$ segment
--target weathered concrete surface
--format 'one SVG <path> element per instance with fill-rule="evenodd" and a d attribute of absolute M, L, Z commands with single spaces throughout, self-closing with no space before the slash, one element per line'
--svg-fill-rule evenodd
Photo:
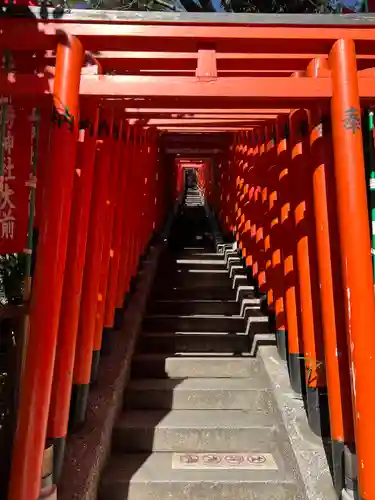
<path fill-rule="evenodd" d="M 272 452 L 278 448 L 276 422 L 273 412 L 264 412 L 225 409 L 225 411 L 184 409 L 186 410 L 172 410 L 168 413 L 162 410 L 150 410 L 146 412 L 134 410 L 125 412 L 117 422 L 113 432 L 113 447 L 115 451 L 136 452 L 154 451 L 159 452 L 247 452 L 251 442 L 251 450 L 257 452 Z"/>
<path fill-rule="evenodd" d="M 110 499 L 115 500 L 170 500 L 214 500 L 235 498 L 239 500 L 299 500 L 303 498 L 289 470 L 282 467 L 283 459 L 280 455 L 274 455 L 279 467 L 273 471 L 263 471 L 259 470 L 251 471 L 217 469 L 219 470 L 181 470 L 171 469 L 172 453 L 158 453 L 150 455 L 145 454 L 123 455 L 118 455 L 111 458 L 110 466 L 102 484 L 102 489 L 106 492 L 100 500 Z"/>
<path fill-rule="evenodd" d="M 337 500 L 333 486 L 328 463 L 322 440 L 313 433 L 309 427 L 302 397 L 293 392 L 290 386 L 286 363 L 279 359 L 276 346 L 261 346 L 258 351 L 271 381 L 274 396 L 288 434 L 306 490 L 308 500 Z"/>
<path fill-rule="evenodd" d="M 253 377 L 240 379 L 222 378 L 218 379 L 200 378 L 191 378 L 182 380 L 164 379 L 135 379 L 131 381 L 126 392 L 125 399 L 126 408 L 141 409 L 150 409 L 154 408 L 167 409 L 206 409 L 219 410 L 224 409 L 264 411 L 269 411 L 269 391 L 264 386 L 264 381 L 260 378 Z"/>
<path fill-rule="evenodd" d="M 216 356 L 211 353 L 204 355 L 201 353 L 192 354 L 185 357 L 181 355 L 170 356 L 161 354 L 138 354 L 134 357 L 132 369 L 132 375 L 140 377 L 146 376 L 148 377 L 161 378 L 166 377 L 179 379 L 188 378 L 248 378 L 256 375 L 260 366 L 258 360 L 245 356 L 234 357 L 233 355 L 222 353 Z"/>
<path fill-rule="evenodd" d="M 167 300 L 161 301 L 155 301 L 150 304 L 149 313 L 168 314 L 171 310 L 176 315 L 184 315 L 217 314 L 234 315 L 238 313 L 239 309 L 238 303 L 234 300 L 225 302 L 218 300 L 196 300 L 169 301 Z"/>

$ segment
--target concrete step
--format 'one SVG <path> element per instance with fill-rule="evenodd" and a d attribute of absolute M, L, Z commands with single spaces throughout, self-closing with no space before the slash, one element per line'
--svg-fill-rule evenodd
<path fill-rule="evenodd" d="M 189 378 L 247 378 L 258 375 L 260 370 L 264 370 L 258 359 L 247 356 L 237 356 L 221 354 L 216 356 L 211 353 L 206 355 L 203 354 L 187 356 L 170 356 L 167 354 L 138 354 L 133 358 L 132 369 L 132 374 L 136 377 L 165 378 L 165 377 L 178 379 Z"/>
<path fill-rule="evenodd" d="M 143 322 L 143 327 L 145 331 L 150 332 L 215 332 L 244 332 L 246 328 L 244 318 L 237 316 L 213 315 L 197 315 L 193 316 L 185 315 L 152 315 L 146 317 Z"/>
<path fill-rule="evenodd" d="M 238 410 L 172 410 L 168 412 L 164 410 L 150 410 L 146 412 L 141 410 L 127 410 L 120 417 L 114 427 L 112 437 L 112 446 L 116 451 L 133 452 L 161 451 L 166 452 L 244 452 L 250 450 L 258 452 L 271 452 L 277 448 L 275 419 L 273 413 Z"/>
<path fill-rule="evenodd" d="M 225 269 L 221 272 L 215 271 L 210 271 L 203 273 L 184 273 L 174 272 L 171 270 L 167 271 L 165 270 L 161 272 L 161 274 L 156 275 L 155 282 L 157 287 L 162 289 L 172 287 L 191 289 L 192 288 L 219 287 L 232 287 L 232 281 L 229 277 L 228 273 Z"/>
<path fill-rule="evenodd" d="M 200 268 L 209 269 L 226 269 L 224 257 L 218 258 L 211 258 L 209 257 L 204 259 L 200 258 L 184 258 L 176 257 L 175 259 L 169 258 L 169 262 L 173 261 L 173 265 L 177 266 L 181 269 L 202 269 Z"/>
<path fill-rule="evenodd" d="M 135 379 L 130 382 L 125 397 L 125 408 L 142 409 L 203 409 L 224 410 L 228 409 L 251 410 L 271 410 L 273 403 L 268 387 L 269 380 L 266 376 L 257 378 L 221 379 L 214 379 L 202 378 L 178 380 L 170 379 Z"/>
<path fill-rule="evenodd" d="M 182 261 L 178 259 L 177 261 L 170 261 L 163 263 L 159 266 L 158 272 L 162 273 L 166 272 L 170 274 L 190 275 L 192 274 L 199 275 L 204 274 L 215 273 L 229 276 L 229 271 L 225 265 L 224 266 L 224 261 L 200 261 L 200 264 L 196 263 L 196 264 L 185 265 L 177 263 Z"/>
<path fill-rule="evenodd" d="M 270 324 L 268 316 L 265 316 L 259 311 L 256 312 L 252 310 L 246 312 L 247 319 L 246 320 L 246 332 L 251 336 L 258 334 L 264 334 L 269 333 L 270 329 Z"/>
<path fill-rule="evenodd" d="M 172 354 L 182 352 L 191 353 L 195 352 L 206 353 L 235 353 L 250 352 L 251 346 L 251 340 L 249 336 L 244 333 L 228 333 L 224 332 L 220 333 L 184 332 L 175 332 L 177 333 L 166 332 L 162 333 L 158 332 L 149 333 L 149 332 L 143 333 L 138 342 L 138 350 L 142 352 L 157 353 L 155 352 Z"/>
<path fill-rule="evenodd" d="M 190 273 L 214 273 L 221 274 L 228 273 L 228 268 L 225 263 L 223 259 L 219 260 L 215 259 L 189 259 L 183 258 L 176 257 L 170 258 L 164 260 L 159 263 L 159 270 L 167 269 L 174 272 L 183 273 L 183 272 Z"/>
<path fill-rule="evenodd" d="M 230 278 L 233 278 L 237 276 L 246 276 L 246 270 L 240 265 L 233 265 L 228 269 Z"/>
<path fill-rule="evenodd" d="M 236 300 L 236 292 L 229 287 L 222 287 L 214 288 L 211 286 L 195 288 L 182 288 L 177 286 L 170 288 L 155 286 L 152 291 L 151 298 L 161 300 L 159 299 L 180 300 L 223 300 L 221 301 L 230 300 Z"/>
<path fill-rule="evenodd" d="M 225 264 L 224 256 L 213 251 L 209 249 L 199 248 L 193 248 L 187 249 L 187 248 L 183 250 L 169 256 L 172 259 L 195 259 L 213 261 L 211 260 L 219 261 Z"/>
<path fill-rule="evenodd" d="M 240 313 L 241 305 L 237 302 L 233 300 L 231 301 L 205 300 L 194 300 L 188 301 L 157 301 L 151 302 L 148 309 L 150 314 L 170 314 L 181 315 L 208 314 L 237 315 Z"/>
<path fill-rule="evenodd" d="M 154 453 L 150 455 L 145 454 L 117 455 L 111 457 L 103 475 L 97 500 L 228 500 L 234 498 L 240 500 L 299 500 L 303 498 L 300 488 L 295 484 L 292 472 L 285 468 L 282 458 L 277 454 L 273 454 L 277 469 L 268 469 L 263 465 L 255 465 L 255 470 L 220 468 L 213 469 L 199 468 L 188 468 L 183 464 L 184 469 L 176 468 L 175 464 L 181 462 L 181 455 L 174 455 L 170 453 Z"/>

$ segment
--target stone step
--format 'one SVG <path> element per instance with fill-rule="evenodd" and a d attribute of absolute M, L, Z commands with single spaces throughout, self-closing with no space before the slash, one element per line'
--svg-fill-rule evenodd
<path fill-rule="evenodd" d="M 249 336 L 244 333 L 223 333 L 189 332 L 175 332 L 177 333 L 166 332 L 162 333 L 158 332 L 144 332 L 141 336 L 138 342 L 138 351 L 143 352 L 156 353 L 156 352 L 172 354 L 182 352 L 191 353 L 195 352 L 208 353 L 235 353 L 250 352 L 251 346 L 251 340 Z"/>
<path fill-rule="evenodd" d="M 181 456 L 168 453 L 154 453 L 150 455 L 145 454 L 115 455 L 111 457 L 103 475 L 99 491 L 98 500 L 226 500 L 234 499 L 243 500 L 299 500 L 304 498 L 301 488 L 294 483 L 293 473 L 286 468 L 281 457 L 275 453 L 272 457 L 277 468 L 270 469 L 263 465 L 255 465 L 255 470 L 219 468 L 213 469 L 199 468 L 189 469 L 183 464 L 181 469 L 175 465 L 181 462 Z M 256 460 L 259 455 L 255 454 L 251 456 Z"/>
<path fill-rule="evenodd" d="M 213 261 L 211 260 L 219 261 L 225 263 L 223 255 L 212 251 L 212 250 L 201 248 L 191 248 L 189 249 L 185 249 L 174 254 L 169 256 L 170 258 L 177 259 L 195 259 Z"/>
<path fill-rule="evenodd" d="M 210 286 L 205 287 L 193 288 L 188 289 L 179 287 L 169 288 L 155 286 L 151 293 L 151 298 L 155 299 L 184 300 L 197 300 L 195 299 L 204 300 L 236 300 L 236 292 L 230 287 L 222 287 L 214 288 Z"/>
<path fill-rule="evenodd" d="M 152 451 L 175 452 L 244 452 L 250 450 L 258 452 L 271 452 L 278 447 L 275 439 L 276 429 L 274 413 L 263 411 L 259 412 L 240 410 L 173 410 L 169 411 L 161 410 L 150 410 L 146 412 L 141 410 L 128 410 L 120 416 L 114 427 L 112 437 L 113 450 L 127 452 L 143 452 Z"/>
<path fill-rule="evenodd" d="M 232 279 L 236 277 L 237 276 L 246 276 L 246 270 L 242 267 L 244 266 L 237 265 L 233 265 L 228 269 L 229 273 L 229 277 Z"/>
<path fill-rule="evenodd" d="M 231 301 L 205 300 L 194 300 L 188 301 L 157 301 L 151 302 L 148 309 L 149 313 L 160 314 L 190 315 L 197 314 L 217 314 L 228 315 L 230 316 L 239 314 L 242 306 L 237 302 L 233 300 Z"/>
<path fill-rule="evenodd" d="M 143 322 L 143 327 L 146 332 L 218 332 L 244 332 L 246 328 L 244 318 L 237 316 L 213 315 L 199 315 L 191 316 L 187 315 L 183 316 L 173 315 L 152 315 L 146 317 Z"/>
<path fill-rule="evenodd" d="M 219 259 L 207 258 L 193 258 L 167 255 L 159 261 L 159 266 L 164 268 L 168 268 L 176 270 L 197 270 L 204 269 L 208 271 L 211 270 L 227 270 L 226 264 L 223 258 Z"/>
<path fill-rule="evenodd" d="M 181 273 L 165 270 L 157 274 L 155 278 L 156 287 L 162 289 L 173 287 L 179 288 L 183 287 L 187 289 L 195 288 L 216 287 L 225 287 L 232 288 L 232 281 L 229 277 L 228 271 L 224 269 L 222 272 L 217 272 L 209 271 L 205 273 Z"/>
<path fill-rule="evenodd" d="M 237 356 L 220 354 L 216 356 L 211 353 L 207 355 L 202 354 L 198 355 L 184 356 L 170 356 L 167 354 L 138 354 L 133 358 L 132 367 L 132 374 L 137 377 L 164 378 L 210 378 L 248 378 L 253 376 L 257 376 L 260 370 L 264 370 L 258 359 L 247 356 Z"/>
<path fill-rule="evenodd" d="M 226 269 L 224 258 L 211 258 L 209 257 L 205 259 L 199 258 L 180 258 L 178 257 L 172 260 L 171 257 L 168 261 L 172 261 L 174 265 L 178 266 L 181 269 L 187 268 L 188 269 L 199 269 L 203 268 L 212 269 L 222 269 L 222 268 Z"/>
<path fill-rule="evenodd" d="M 178 380 L 170 379 L 135 379 L 130 382 L 125 397 L 125 407 L 137 409 L 202 409 L 225 410 L 229 409 L 250 410 L 271 410 L 273 403 L 268 387 L 269 382 L 266 376 L 256 378 L 222 379 L 214 379 L 202 378 Z"/>
<path fill-rule="evenodd" d="M 264 334 L 269 333 L 270 329 L 270 322 L 268 317 L 263 315 L 259 310 L 257 314 L 252 310 L 246 310 L 246 332 L 252 337 L 257 334 Z"/>
<path fill-rule="evenodd" d="M 209 262 L 213 262 L 213 264 L 205 264 L 205 261 L 200 261 L 203 263 L 199 264 L 184 265 L 168 260 L 170 261 L 161 264 L 158 269 L 158 274 L 159 272 L 161 276 L 163 273 L 167 273 L 170 275 L 190 275 L 206 275 L 210 273 L 215 274 L 219 274 L 229 276 L 229 270 L 225 267 L 224 262 L 218 261 L 206 261 Z"/>

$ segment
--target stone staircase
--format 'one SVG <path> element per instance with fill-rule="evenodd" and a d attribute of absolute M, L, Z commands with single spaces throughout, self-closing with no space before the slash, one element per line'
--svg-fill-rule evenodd
<path fill-rule="evenodd" d="M 216 254 L 201 197 L 195 193 L 188 193 L 185 205 L 172 230 L 169 249 L 161 259 L 132 367 L 131 376 L 124 399 L 124 410 L 113 431 L 112 455 L 103 474 L 98 499 L 103 500 L 293 500 L 306 498 L 290 442 L 274 400 L 269 379 L 261 359 L 250 354 L 253 337 L 246 321 L 223 255 Z M 246 296 L 248 318 L 262 318 L 259 302 L 250 292 Z"/>

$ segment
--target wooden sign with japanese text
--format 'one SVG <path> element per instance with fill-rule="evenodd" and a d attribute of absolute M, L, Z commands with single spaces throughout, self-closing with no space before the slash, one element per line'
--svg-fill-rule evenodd
<path fill-rule="evenodd" d="M 5 132 L 3 143 L 3 150 L 4 166 L 3 177 L 0 181 L 0 254 L 24 252 L 27 240 L 29 209 L 29 178 L 31 157 L 32 153 L 31 148 L 32 121 L 31 116 L 32 107 L 14 103 L 6 104 Z"/>

